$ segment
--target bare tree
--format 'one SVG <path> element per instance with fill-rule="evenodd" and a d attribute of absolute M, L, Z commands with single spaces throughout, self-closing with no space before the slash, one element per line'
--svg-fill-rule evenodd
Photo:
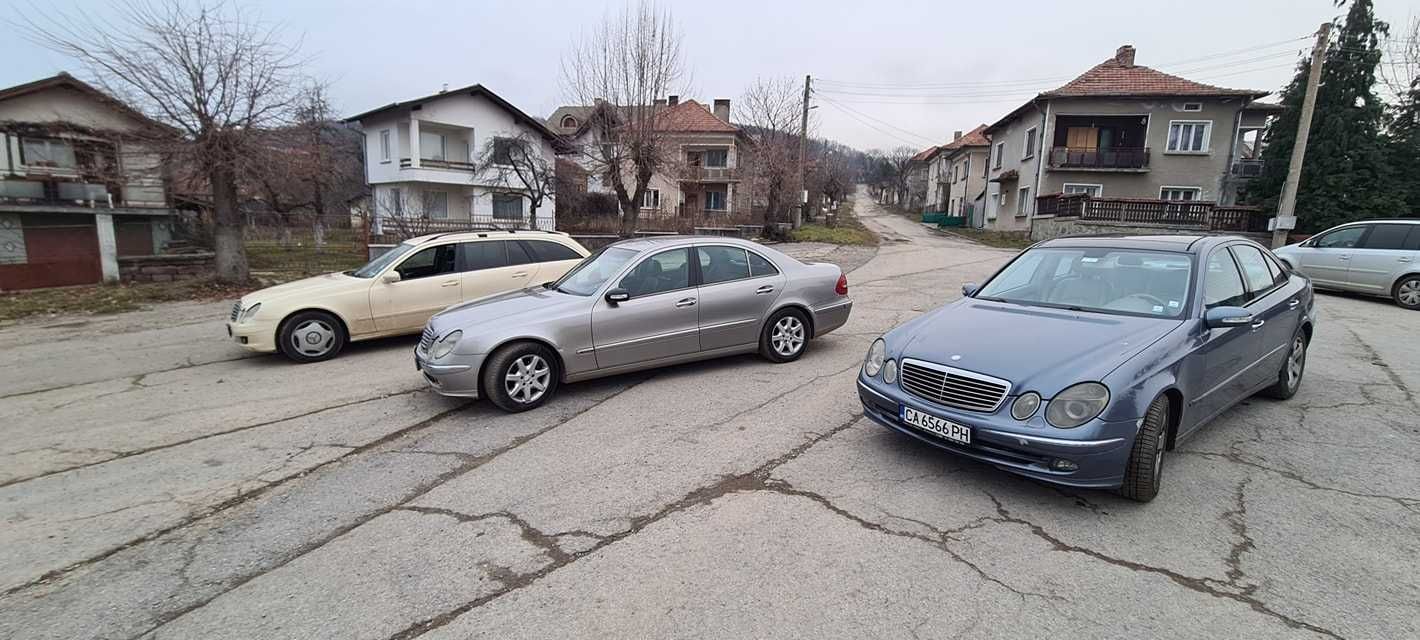
<path fill-rule="evenodd" d="M 896 148 L 884 157 L 886 164 L 887 173 L 885 177 L 890 185 L 893 192 L 893 203 L 905 208 L 909 190 L 909 181 L 914 158 L 917 153 L 912 147 L 901 146 Z"/>
<path fill-rule="evenodd" d="M 541 139 L 523 132 L 514 137 L 501 137 L 488 140 L 475 163 L 477 180 L 488 185 L 491 192 L 499 194 L 512 195 L 527 199 L 529 203 L 528 228 L 537 229 L 537 211 L 548 199 L 555 199 L 558 189 L 556 165 L 544 152 Z"/>
<path fill-rule="evenodd" d="M 1402 103 L 1410 99 L 1411 93 L 1420 81 L 1420 17 L 1411 17 L 1405 28 L 1396 30 L 1386 35 L 1384 45 L 1385 59 L 1378 67 L 1378 75 L 1385 89 L 1387 101 L 1393 104 Z"/>
<path fill-rule="evenodd" d="M 599 27 L 575 43 L 562 62 L 564 90 L 575 103 L 596 105 L 585 126 L 590 140 L 579 151 L 579 160 L 593 173 L 610 183 L 622 210 L 622 233 L 629 234 L 635 231 L 641 200 L 653 175 L 674 163 L 672 151 L 665 148 L 657 121 L 660 111 L 655 100 L 669 94 L 686 76 L 680 34 L 669 11 L 648 0 L 640 0 L 617 15 L 608 15 Z"/>
<path fill-rule="evenodd" d="M 791 78 L 758 78 L 745 92 L 740 99 L 740 119 L 744 131 L 753 144 L 750 166 L 756 198 L 763 197 L 767 204 L 765 219 L 766 227 L 776 224 L 793 204 L 792 195 L 798 193 L 802 186 L 799 179 L 798 154 L 800 120 L 802 112 L 802 95 Z"/>
<path fill-rule="evenodd" d="M 176 166 L 191 166 L 201 174 L 212 190 L 217 278 L 228 281 L 244 281 L 249 277 L 238 207 L 238 179 L 255 131 L 285 124 L 297 99 L 297 77 L 302 62 L 297 56 L 297 48 L 283 41 L 280 29 L 263 23 L 234 6 L 214 0 L 125 0 L 119 4 L 115 22 L 102 21 L 80 11 L 72 16 L 50 10 L 45 18 L 20 17 L 22 28 L 31 39 L 83 64 L 96 85 L 168 128 L 153 141 L 162 145 Z"/>

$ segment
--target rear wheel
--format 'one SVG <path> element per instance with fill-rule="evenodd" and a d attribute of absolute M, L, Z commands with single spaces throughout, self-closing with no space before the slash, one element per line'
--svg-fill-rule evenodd
<path fill-rule="evenodd" d="M 1124 481 L 1118 492 L 1123 496 L 1139 502 L 1148 502 L 1155 498 L 1161 487 L 1162 462 L 1167 443 L 1170 400 L 1165 396 L 1159 396 L 1148 408 L 1142 427 L 1136 435 L 1129 460 L 1126 467 Z"/>
<path fill-rule="evenodd" d="M 772 315 L 762 330 L 760 345 L 760 355 L 773 362 L 780 363 L 788 362 L 798 359 L 806 348 L 809 337 L 808 322 L 802 312 L 796 309 L 784 309 Z"/>
<path fill-rule="evenodd" d="M 540 344 L 525 342 L 508 345 L 494 353 L 485 365 L 482 378 L 482 386 L 489 400 L 497 407 L 508 412 L 526 411 L 542 405 L 555 393 L 560 377 L 555 358 L 549 349 Z"/>
<path fill-rule="evenodd" d="M 1413 310 L 1420 310 L 1420 275 L 1411 275 L 1398 282 L 1393 293 L 1393 299 L 1399 306 Z"/>
<path fill-rule="evenodd" d="M 328 313 L 319 311 L 306 311 L 291 316 L 281 324 L 277 337 L 278 347 L 285 356 L 298 363 L 309 363 L 329 360 L 339 354 L 348 339 L 343 324 L 334 316 Z"/>
<path fill-rule="evenodd" d="M 1269 397 L 1281 400 L 1285 400 L 1294 396 L 1298 389 L 1304 372 L 1306 361 L 1306 353 L 1308 345 L 1305 333 L 1299 326 L 1294 336 L 1286 359 L 1278 375 L 1277 381 L 1271 386 L 1264 390 L 1263 394 Z"/>

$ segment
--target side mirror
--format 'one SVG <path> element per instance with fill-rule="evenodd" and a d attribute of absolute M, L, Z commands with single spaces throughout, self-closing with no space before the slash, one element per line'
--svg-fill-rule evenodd
<path fill-rule="evenodd" d="M 615 288 L 608 291 L 605 296 L 606 301 L 613 305 L 630 300 L 630 294 L 625 288 Z"/>
<path fill-rule="evenodd" d="M 391 284 L 399 282 L 402 278 L 401 275 L 398 271 L 392 270 L 382 275 L 382 281 L 387 284 Z"/>
<path fill-rule="evenodd" d="M 971 297 L 978 291 L 979 287 L 978 283 L 971 282 L 962 284 L 962 294 L 966 297 Z"/>
<path fill-rule="evenodd" d="M 1250 325 L 1253 321 L 1253 314 L 1244 308 L 1231 306 L 1223 306 L 1209 309 L 1205 312 L 1204 321 L 1206 326 L 1211 329 L 1216 328 L 1229 328 Z"/>

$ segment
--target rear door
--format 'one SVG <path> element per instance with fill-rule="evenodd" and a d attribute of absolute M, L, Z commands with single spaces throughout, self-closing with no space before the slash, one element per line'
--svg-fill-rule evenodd
<path fill-rule="evenodd" d="M 1332 230 L 1297 248 L 1298 269 L 1318 285 L 1331 288 L 1344 289 L 1349 288 L 1348 279 L 1349 262 L 1356 247 L 1360 245 L 1368 229 L 1367 225 L 1351 225 Z"/>
<path fill-rule="evenodd" d="M 401 275 L 401 280 L 390 284 L 378 278 L 370 290 L 371 307 L 376 329 L 381 332 L 419 331 L 433 314 L 461 301 L 461 275 L 457 270 L 457 247 L 453 244 L 443 244 L 418 249 L 392 268 Z"/>
<path fill-rule="evenodd" d="M 1198 425 L 1235 403 L 1250 386 L 1245 374 L 1249 364 L 1255 360 L 1261 343 L 1261 335 L 1255 327 L 1245 325 L 1240 327 L 1202 328 L 1202 340 L 1197 352 L 1204 362 L 1199 379 L 1193 380 L 1192 389 L 1196 395 L 1190 401 L 1190 411 L 1200 417 L 1190 423 Z M 1242 306 L 1248 302 L 1249 294 L 1231 251 L 1225 246 L 1214 249 L 1204 261 L 1203 286 L 1203 301 L 1206 309 L 1222 306 Z"/>
<path fill-rule="evenodd" d="M 472 300 L 517 288 L 517 279 L 512 274 L 526 268 L 521 266 L 509 267 L 506 243 L 500 240 L 478 240 L 459 243 L 459 266 L 461 274 L 461 295 L 463 300 Z"/>
<path fill-rule="evenodd" d="M 1392 223 L 1371 224 L 1371 230 L 1352 253 L 1346 278 L 1351 289 L 1365 293 L 1389 295 L 1391 287 L 1404 268 L 1409 267 L 1413 258 L 1413 252 L 1405 250 L 1407 239 L 1412 229 L 1420 228 L 1420 225 Z"/>
<path fill-rule="evenodd" d="M 773 264 L 758 254 L 737 246 L 708 244 L 695 247 L 702 280 L 698 290 L 700 349 L 708 350 L 752 344 L 758 341 L 762 323 L 784 286 L 786 278 Z"/>
<path fill-rule="evenodd" d="M 629 300 L 613 305 L 605 300 L 598 301 L 592 312 L 592 333 L 597 364 L 599 368 L 615 367 L 697 352 L 700 348 L 698 332 L 697 298 L 688 246 L 659 252 L 644 258 L 627 272 L 613 288 L 624 288 L 632 295 Z"/>
<path fill-rule="evenodd" d="M 528 239 L 519 241 L 532 258 L 538 263 L 538 267 L 533 284 L 555 281 L 580 262 L 585 256 L 567 245 L 547 240 Z"/>

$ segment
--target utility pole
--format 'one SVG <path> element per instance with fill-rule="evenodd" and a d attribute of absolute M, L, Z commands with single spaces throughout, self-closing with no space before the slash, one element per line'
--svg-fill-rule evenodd
<path fill-rule="evenodd" d="M 801 227 L 804 215 L 808 205 L 807 199 L 808 193 L 805 179 L 806 175 L 807 131 L 809 111 L 809 103 L 811 92 L 811 76 L 806 74 L 802 105 L 802 113 L 798 162 L 799 184 L 801 188 L 800 204 L 796 211 L 792 226 L 795 230 Z"/>
<path fill-rule="evenodd" d="M 1310 68 L 1294 145 L 1282 191 L 1274 224 L 1271 246 L 1275 249 L 1286 244 L 1287 231 L 1296 226 L 1295 207 L 1300 178 L 1315 105 L 1317 92 L 1331 27 L 1331 23 L 1323 23 L 1320 27 L 1311 57 Z"/>

